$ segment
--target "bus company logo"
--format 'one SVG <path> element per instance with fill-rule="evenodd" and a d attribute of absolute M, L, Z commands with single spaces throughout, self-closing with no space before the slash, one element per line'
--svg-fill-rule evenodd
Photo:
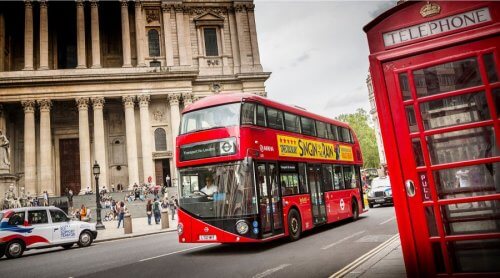
<path fill-rule="evenodd" d="M 423 17 L 431 17 L 440 13 L 441 9 L 441 8 L 438 4 L 434 3 L 428 3 L 422 7 L 420 11 L 420 13 L 422 16 Z"/>
<path fill-rule="evenodd" d="M 261 152 L 274 152 L 274 148 L 273 146 L 269 146 L 259 145 L 259 148 Z"/>
<path fill-rule="evenodd" d="M 307 204 L 308 202 L 308 198 L 306 197 L 300 197 L 299 199 L 299 203 L 302 204 Z"/>

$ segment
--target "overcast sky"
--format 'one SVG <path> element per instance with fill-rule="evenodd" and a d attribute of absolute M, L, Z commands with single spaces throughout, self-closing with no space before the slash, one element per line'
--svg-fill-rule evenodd
<path fill-rule="evenodd" d="M 395 1 L 293 1 L 255 0 L 255 13 L 261 62 L 265 71 L 273 72 L 265 84 L 268 97 L 278 101 L 303 107 L 309 111 L 329 117 L 335 117 L 342 113 L 353 113 L 358 107 L 369 111 L 368 91 L 365 83 L 368 71 L 368 47 L 365 33 L 362 28 L 379 14 L 395 5 Z"/>

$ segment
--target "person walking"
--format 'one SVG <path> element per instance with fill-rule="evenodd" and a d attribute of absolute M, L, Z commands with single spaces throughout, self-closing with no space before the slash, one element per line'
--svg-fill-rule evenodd
<path fill-rule="evenodd" d="M 74 196 L 72 189 L 69 189 L 67 199 L 68 197 L 68 205 L 71 210 L 73 210 L 73 194 Z"/>
<path fill-rule="evenodd" d="M 122 200 L 119 204 L 117 204 L 118 223 L 117 229 L 118 228 L 120 228 L 120 222 L 121 224 L 124 220 L 125 210 L 125 204 Z M 124 227 L 124 223 L 123 222 L 122 227 Z"/>
<path fill-rule="evenodd" d="M 172 217 L 172 220 L 175 220 L 176 207 L 175 200 L 176 200 L 174 196 L 171 196 L 171 197 L 169 201 L 169 205 Z"/>
<path fill-rule="evenodd" d="M 151 225 L 151 221 L 153 210 L 153 206 L 151 202 L 151 199 L 148 199 L 146 206 L 146 210 L 148 221 L 148 225 Z M 155 219 L 156 221 L 156 216 Z"/>
<path fill-rule="evenodd" d="M 159 200 L 157 199 L 156 198 L 153 204 L 153 211 L 155 219 L 155 223 L 158 224 L 160 223 L 161 216 L 160 205 L 161 207 Z"/>
<path fill-rule="evenodd" d="M 49 206 L 49 199 L 48 192 L 46 191 L 43 192 L 44 206 Z"/>

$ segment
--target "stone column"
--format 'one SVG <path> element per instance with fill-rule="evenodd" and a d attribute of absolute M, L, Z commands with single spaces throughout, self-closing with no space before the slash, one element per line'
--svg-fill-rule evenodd
<path fill-rule="evenodd" d="M 47 1 L 45 0 L 41 0 L 40 3 L 40 37 L 39 35 L 40 41 L 39 51 L 40 55 L 40 64 L 39 69 L 41 70 L 45 70 L 49 69 L 48 62 L 48 58 L 49 54 L 48 49 L 48 14 Z"/>
<path fill-rule="evenodd" d="M 176 7 L 175 5 L 176 26 L 177 30 L 177 38 L 179 55 L 180 65 L 188 65 L 186 47 L 186 42 L 184 32 L 185 32 L 184 23 L 184 17 L 183 10 L 181 5 L 177 5 Z"/>
<path fill-rule="evenodd" d="M 231 47 L 233 59 L 233 71 L 235 74 L 240 72 L 240 56 L 238 39 L 236 27 L 235 16 L 235 11 L 236 10 L 232 9 L 228 16 L 230 32 L 231 43 Z"/>
<path fill-rule="evenodd" d="M 171 5 L 164 5 L 166 4 L 162 5 L 163 18 L 164 40 L 165 44 L 166 66 L 173 66 L 174 64 L 173 52 L 172 39 L 172 30 L 170 20 L 171 15 L 172 7 Z"/>
<path fill-rule="evenodd" d="M 188 66 L 192 65 L 192 49 L 190 29 L 190 14 L 189 10 L 188 10 L 184 12 L 184 33 L 186 56 L 186 62 Z"/>
<path fill-rule="evenodd" d="M 78 106 L 79 114 L 79 139 L 80 161 L 80 167 L 81 189 L 80 194 L 83 194 L 88 185 L 92 188 L 92 179 L 90 153 L 90 142 L 89 127 L 88 108 L 89 98 L 77 98 L 76 101 Z"/>
<path fill-rule="evenodd" d="M 144 38 L 143 33 L 144 26 L 142 18 L 142 5 L 140 1 L 136 0 L 135 3 L 135 20 L 136 36 L 136 40 L 137 62 L 137 66 L 140 67 L 145 67 L 144 53 L 143 38 Z"/>
<path fill-rule="evenodd" d="M 100 170 L 101 172 L 99 181 L 99 185 L 102 189 L 103 186 L 108 187 L 108 177 L 107 172 L 108 166 L 106 158 L 106 140 L 105 136 L 104 127 L 103 106 L 106 100 L 102 97 L 93 97 L 92 100 L 93 107 L 94 125 L 94 150 L 95 152 L 94 157 L 100 166 Z"/>
<path fill-rule="evenodd" d="M 127 149 L 128 171 L 129 179 L 129 184 L 128 188 L 131 189 L 134 183 L 139 183 L 139 181 L 137 151 L 136 128 L 135 123 L 135 113 L 134 109 L 135 105 L 135 96 L 123 96 L 123 100 L 125 113 L 126 137 Z"/>
<path fill-rule="evenodd" d="M 91 3 L 91 29 L 92 51 L 92 68 L 101 68 L 100 40 L 99 27 L 99 17 L 98 4 L 98 0 L 92 0 Z"/>
<path fill-rule="evenodd" d="M 241 4 L 236 4 L 235 7 L 235 16 L 236 22 L 237 38 L 239 51 L 241 70 L 243 72 L 248 64 L 247 51 L 246 44 L 245 46 L 244 34 L 245 34 L 243 26 L 243 15 L 246 11 L 245 5 Z"/>
<path fill-rule="evenodd" d="M 6 127 L 7 129 L 6 122 L 6 113 L 2 104 L 0 104 L 0 131 L 2 131 L 6 136 L 7 132 Z"/>
<path fill-rule="evenodd" d="M 169 94 L 168 97 L 170 106 L 171 120 L 172 138 L 170 139 L 172 143 L 173 148 L 172 151 L 172 159 L 174 167 L 174 171 L 171 173 L 172 179 L 172 183 L 173 185 L 173 180 L 177 180 L 177 173 L 175 165 L 176 159 L 176 152 L 175 139 L 179 132 L 180 118 L 180 114 L 179 105 L 180 95 L 178 94 Z"/>
<path fill-rule="evenodd" d="M 4 50 L 5 48 L 5 37 L 6 39 L 5 30 L 5 18 L 3 13 L 1 11 L 0 13 L 0 50 Z M 5 69 L 5 55 L 3 51 L 1 52 L 0 53 L 0 71 L 4 71 Z"/>
<path fill-rule="evenodd" d="M 34 70 L 33 59 L 33 17 L 32 2 L 29 0 L 25 2 L 25 19 L 24 42 L 24 70 Z"/>
<path fill-rule="evenodd" d="M 256 28 L 254 11 L 255 5 L 251 4 L 250 3 L 247 7 L 248 24 L 250 32 L 251 47 L 253 60 L 253 64 L 256 68 L 253 69 L 260 69 L 262 72 L 262 67 L 260 63 L 260 57 L 258 45 Z"/>
<path fill-rule="evenodd" d="M 123 67 L 131 67 L 131 49 L 129 23 L 128 8 L 128 4 L 127 0 L 123 0 L 122 2 L 121 0 L 121 23 L 122 37 L 123 59 Z"/>
<path fill-rule="evenodd" d="M 36 105 L 34 100 L 26 100 L 21 102 L 24 110 L 25 119 L 24 128 L 24 172 L 25 192 L 33 197 L 38 195 L 36 180 L 36 150 L 35 127 L 35 109 Z"/>
<path fill-rule="evenodd" d="M 77 13 L 77 68 L 86 68 L 86 57 L 85 36 L 85 25 L 84 8 L 84 4 L 83 0 L 78 0 L 76 1 Z"/>
<path fill-rule="evenodd" d="M 46 99 L 38 101 L 40 112 L 40 171 L 41 169 L 40 178 L 40 192 L 47 191 L 50 196 L 53 196 L 55 192 L 55 187 L 53 181 L 52 156 L 52 146 L 51 131 L 50 112 L 52 104 L 50 100 Z"/>
<path fill-rule="evenodd" d="M 141 137 L 142 149 L 143 163 L 143 167 L 144 181 L 148 181 L 148 177 L 155 178 L 155 174 L 154 170 L 151 144 L 152 146 L 151 131 L 151 127 L 149 113 L 149 109 L 150 95 L 141 95 L 138 96 L 140 111 Z"/>

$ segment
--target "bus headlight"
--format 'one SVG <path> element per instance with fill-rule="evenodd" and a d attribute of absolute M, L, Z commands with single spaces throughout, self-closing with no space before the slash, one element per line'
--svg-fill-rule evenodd
<path fill-rule="evenodd" d="M 177 229 L 178 235 L 182 235 L 183 231 L 183 224 L 181 223 L 179 223 L 177 227 Z"/>
<path fill-rule="evenodd" d="M 236 224 L 236 230 L 238 233 L 242 235 L 247 233 L 249 231 L 249 227 L 248 223 L 244 220 L 239 220 Z"/>

